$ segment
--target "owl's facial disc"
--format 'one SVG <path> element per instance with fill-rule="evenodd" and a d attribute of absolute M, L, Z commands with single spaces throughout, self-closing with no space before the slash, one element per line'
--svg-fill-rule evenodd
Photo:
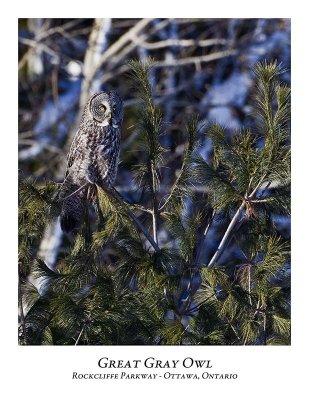
<path fill-rule="evenodd" d="M 89 107 L 89 110 L 94 121 L 100 126 L 108 126 L 112 125 L 114 129 L 118 128 L 122 121 L 123 116 L 122 101 L 116 92 L 111 91 L 109 92 L 102 92 L 98 93 L 92 97 Z"/>
<path fill-rule="evenodd" d="M 104 94 L 99 94 L 93 98 L 90 104 L 90 111 L 95 122 L 96 121 L 97 122 L 99 126 L 107 126 L 111 123 L 110 122 L 112 116 L 108 99 L 105 98 Z"/>

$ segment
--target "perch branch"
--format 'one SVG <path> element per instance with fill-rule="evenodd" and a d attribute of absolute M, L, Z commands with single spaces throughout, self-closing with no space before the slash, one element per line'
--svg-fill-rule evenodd
<path fill-rule="evenodd" d="M 152 246 L 153 247 L 155 251 L 160 251 L 160 249 L 158 245 L 151 236 L 147 229 L 144 227 L 135 215 L 130 209 L 126 202 L 125 201 L 119 193 L 113 186 L 112 188 L 108 190 L 104 189 L 111 195 L 119 202 L 123 205 L 128 213 L 128 214 L 133 221 L 141 231 Z"/>

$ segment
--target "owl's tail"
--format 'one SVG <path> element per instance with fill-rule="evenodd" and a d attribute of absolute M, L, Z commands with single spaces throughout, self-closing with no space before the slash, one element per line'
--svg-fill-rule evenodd
<path fill-rule="evenodd" d="M 60 221 L 61 229 L 65 232 L 70 232 L 74 229 L 80 227 L 82 223 L 84 215 L 86 202 L 86 194 L 87 188 L 80 187 L 75 184 L 66 184 L 61 190 L 59 198 L 63 200 L 61 213 L 60 216 Z"/>

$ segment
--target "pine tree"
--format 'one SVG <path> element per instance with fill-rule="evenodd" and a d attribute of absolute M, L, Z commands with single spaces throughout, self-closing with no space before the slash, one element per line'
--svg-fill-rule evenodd
<path fill-rule="evenodd" d="M 164 155 L 168 150 L 161 145 L 165 129 L 161 112 L 155 104 L 149 77 L 151 62 L 133 61 L 129 63 L 131 80 L 138 91 L 139 105 L 136 117 L 138 125 L 139 164 L 134 166 L 135 181 L 141 195 L 138 203 L 127 202 L 115 189 L 109 191 L 98 189 L 97 204 L 88 208 L 83 226 L 73 239 L 69 237 L 54 269 L 49 268 L 37 255 L 40 235 L 45 227 L 60 211 L 57 196 L 58 186 L 53 183 L 38 184 L 25 178 L 20 179 L 19 264 L 20 289 L 19 294 L 20 315 L 19 336 L 21 344 L 65 344 L 69 345 L 148 344 L 290 344 L 290 332 L 289 243 L 278 231 L 272 215 L 290 215 L 290 148 L 289 144 L 290 90 L 278 80 L 283 71 L 276 62 L 256 64 L 256 91 L 253 103 L 256 124 L 250 129 L 241 130 L 230 135 L 219 125 L 201 126 L 196 115 L 186 122 L 187 143 L 179 173 L 168 193 L 163 193 L 163 169 L 167 167 Z M 200 149 L 207 137 L 214 145 L 211 163 L 202 158 Z M 168 239 L 163 242 L 159 235 L 163 232 Z"/>

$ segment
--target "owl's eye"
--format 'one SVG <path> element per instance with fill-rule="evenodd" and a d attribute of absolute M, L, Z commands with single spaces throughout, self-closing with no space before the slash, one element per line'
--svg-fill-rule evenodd
<path fill-rule="evenodd" d="M 106 106 L 102 104 L 101 103 L 98 107 L 99 111 L 104 112 L 106 111 Z"/>

